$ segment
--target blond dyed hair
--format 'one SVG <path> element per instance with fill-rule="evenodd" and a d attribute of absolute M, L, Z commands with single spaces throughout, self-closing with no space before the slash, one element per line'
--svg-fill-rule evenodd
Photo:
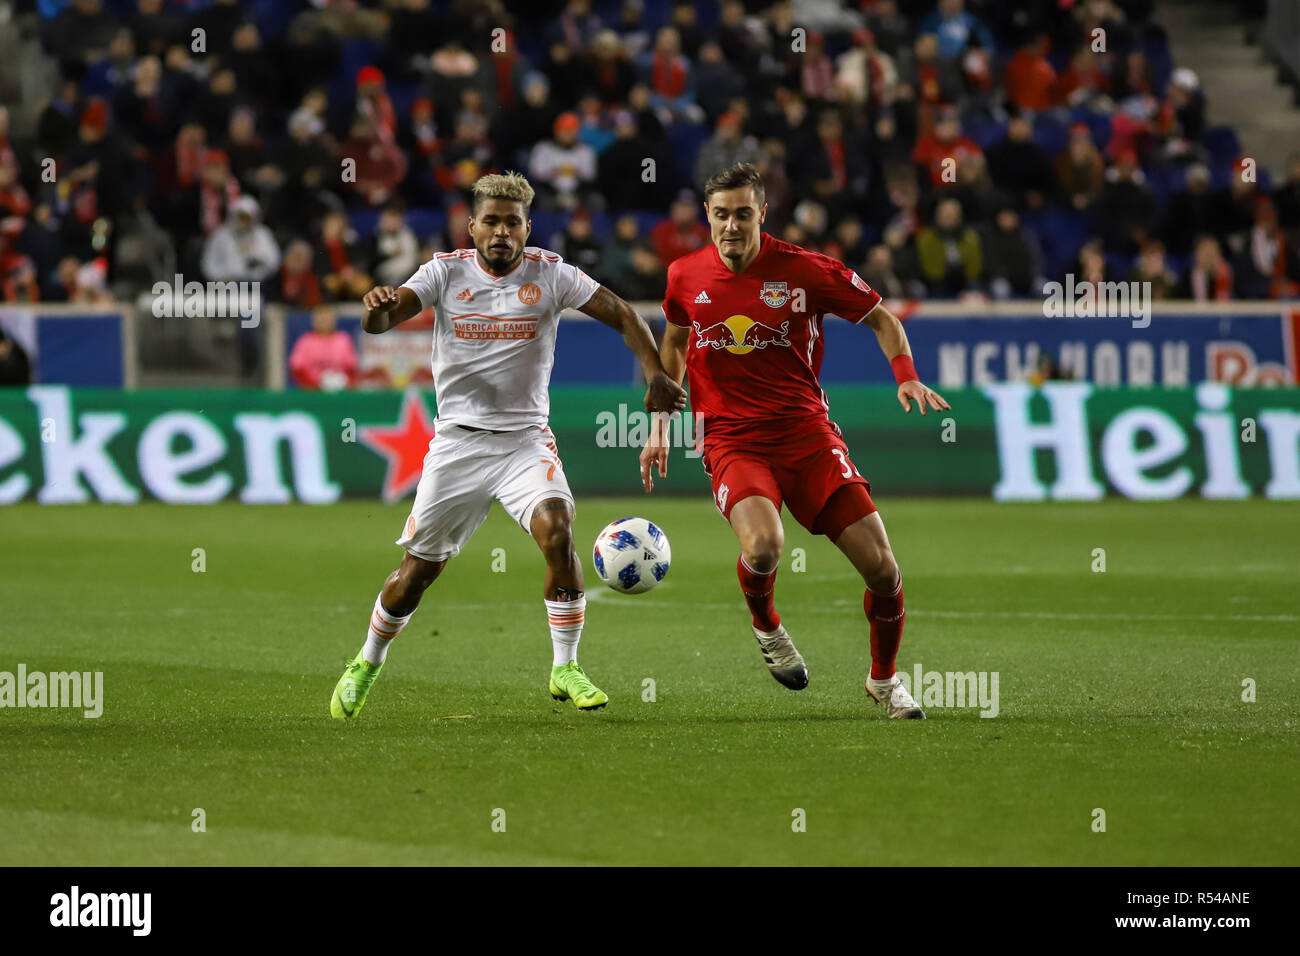
<path fill-rule="evenodd" d="M 482 201 L 488 199 L 495 199 L 521 202 L 524 208 L 526 217 L 536 193 L 524 175 L 514 171 L 508 171 L 501 174 L 490 174 L 480 177 L 472 186 L 472 209 L 476 213 Z"/>

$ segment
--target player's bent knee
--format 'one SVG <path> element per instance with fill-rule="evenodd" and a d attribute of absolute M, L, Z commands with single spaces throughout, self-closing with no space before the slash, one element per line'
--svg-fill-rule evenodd
<path fill-rule="evenodd" d="M 562 499 L 549 499 L 540 504 L 536 510 L 531 522 L 532 535 L 545 555 L 566 556 L 573 551 L 574 543 L 572 525 L 573 513 L 567 502 Z"/>
<path fill-rule="evenodd" d="M 742 557 L 752 570 L 762 573 L 770 571 L 779 564 L 783 546 L 783 536 L 779 530 L 775 532 L 763 532 L 746 538 L 742 545 Z"/>

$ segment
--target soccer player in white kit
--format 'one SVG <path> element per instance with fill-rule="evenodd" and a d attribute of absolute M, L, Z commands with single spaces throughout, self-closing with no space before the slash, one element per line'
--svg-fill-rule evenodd
<path fill-rule="evenodd" d="M 494 498 L 535 539 L 546 560 L 544 599 L 554 652 L 549 691 L 556 700 L 572 700 L 582 711 L 603 707 L 608 699 L 576 662 L 586 606 L 582 568 L 573 542 L 574 503 L 550 428 L 548 385 L 553 364 L 559 313 L 572 307 L 618 330 L 639 361 L 648 385 L 644 403 L 648 412 L 669 412 L 685 408 L 685 391 L 665 373 L 647 323 L 625 301 L 552 252 L 524 245 L 532 229 L 528 214 L 534 191 L 522 174 L 485 175 L 474 184 L 469 232 L 475 248 L 437 254 L 398 289 L 381 285 L 364 294 L 363 327 L 367 333 L 382 333 L 432 306 L 436 312 L 432 364 L 438 414 L 412 509 L 398 542 L 407 552 L 375 601 L 365 643 L 333 690 L 330 715 L 344 720 L 358 715 L 383 665 L 390 644 L 414 614 L 424 592 L 486 519 Z"/>

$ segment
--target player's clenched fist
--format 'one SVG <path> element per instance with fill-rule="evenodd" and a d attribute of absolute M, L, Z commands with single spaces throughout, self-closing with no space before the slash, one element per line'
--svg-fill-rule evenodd
<path fill-rule="evenodd" d="M 647 412 L 670 412 L 685 409 L 687 402 L 687 394 L 683 388 L 665 373 L 661 372 L 653 376 L 647 384 L 645 399 L 645 408 Z"/>

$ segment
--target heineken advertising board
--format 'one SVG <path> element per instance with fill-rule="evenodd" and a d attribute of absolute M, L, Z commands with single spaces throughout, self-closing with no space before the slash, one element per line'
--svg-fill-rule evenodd
<path fill-rule="evenodd" d="M 891 386 L 828 387 L 832 417 L 842 428 L 856 464 L 879 495 L 956 494 L 993 497 L 998 500 L 1093 500 L 1108 494 L 1148 500 L 1179 497 L 1300 499 L 1300 389 L 1233 389 L 1210 383 L 1187 389 L 1095 389 L 1087 383 L 1007 384 L 946 392 L 952 412 L 903 415 Z M 412 495 L 433 430 L 434 397 L 427 392 L 293 392 L 161 390 L 119 391 L 40 385 L 0 391 L 0 505 L 29 500 L 47 504 L 102 502 L 125 504 L 151 499 L 180 504 L 202 504 L 230 499 L 252 504 L 329 503 L 344 497 L 399 499 Z M 563 387 L 552 389 L 551 424 L 570 483 L 577 494 L 640 494 L 638 455 L 649 425 L 638 388 Z M 698 430 L 687 416 L 675 422 L 669 478 L 656 483 L 656 494 L 710 494 L 695 447 Z"/>

